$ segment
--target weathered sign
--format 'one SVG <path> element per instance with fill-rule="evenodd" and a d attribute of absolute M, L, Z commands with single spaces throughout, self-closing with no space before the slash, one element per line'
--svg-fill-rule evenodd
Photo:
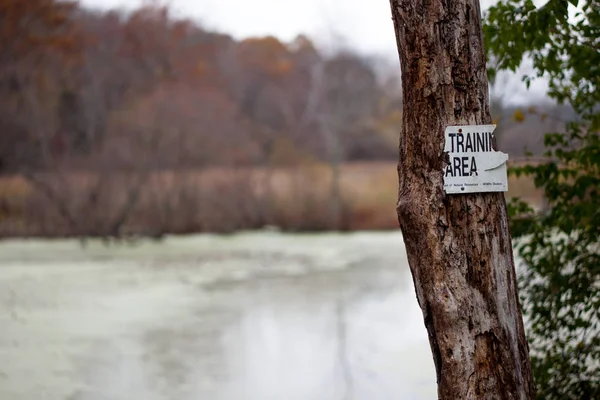
<path fill-rule="evenodd" d="M 493 148 L 493 135 L 496 125 L 466 125 L 464 126 L 448 126 L 445 131 L 445 145 L 444 150 L 449 156 L 448 163 L 444 168 L 444 189 L 447 194 L 462 193 L 493 192 L 503 192 L 508 191 L 506 163 L 508 159 L 508 154 L 497 151 Z"/>

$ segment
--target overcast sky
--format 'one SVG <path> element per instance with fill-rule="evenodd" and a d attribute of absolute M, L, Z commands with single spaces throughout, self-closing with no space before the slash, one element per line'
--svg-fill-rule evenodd
<path fill-rule="evenodd" d="M 334 48 L 342 37 L 345 46 L 349 46 L 369 56 L 380 56 L 394 63 L 398 60 L 389 0 L 170 0 L 169 3 L 177 14 L 201 22 L 203 26 L 229 34 L 237 38 L 256 36 L 273 35 L 285 41 L 289 41 L 301 33 L 306 34 L 316 41 L 323 48 Z M 114 8 L 131 9 L 142 4 L 144 0 L 79 0 L 84 5 L 103 9 Z M 510 81 L 511 102 L 517 101 L 528 94 L 517 78 Z M 534 93 L 541 94 L 544 90 L 544 83 L 534 85 Z M 482 8 L 489 6 L 494 0 L 481 0 Z"/>
<path fill-rule="evenodd" d="M 353 47 L 365 53 L 390 57 L 396 57 L 396 48 L 390 9 L 389 0 L 213 0 L 169 0 L 172 7 L 178 14 L 198 20 L 208 27 L 229 33 L 237 38 L 250 36 L 273 35 L 287 41 L 303 33 L 326 45 L 330 43 L 333 37 L 342 37 Z M 81 4 L 103 8 L 122 8 L 129 9 L 141 5 L 144 0 L 81 0 Z M 482 6 L 489 4 L 492 0 L 482 0 Z"/>

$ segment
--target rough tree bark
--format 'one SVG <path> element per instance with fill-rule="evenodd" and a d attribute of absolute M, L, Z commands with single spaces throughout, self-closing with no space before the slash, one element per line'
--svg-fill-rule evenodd
<path fill-rule="evenodd" d="M 400 137 L 399 186 L 398 215 L 419 304 L 422 309 L 436 368 L 439 398 L 445 400 L 472 399 L 534 399 L 534 389 L 528 351 L 517 292 L 514 262 L 505 201 L 502 193 L 446 195 L 443 190 L 444 144 L 444 130 L 447 125 L 490 124 L 489 97 L 478 0 L 390 0 L 402 70 L 403 96 L 403 130 Z"/>

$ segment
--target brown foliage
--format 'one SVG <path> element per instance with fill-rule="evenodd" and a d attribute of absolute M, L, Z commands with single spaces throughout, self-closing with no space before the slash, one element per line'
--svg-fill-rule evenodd
<path fill-rule="evenodd" d="M 154 204 L 157 212 L 146 211 L 161 227 L 176 208 L 202 209 L 221 197 L 244 198 L 234 212 L 185 219 L 158 231 L 226 230 L 274 224 L 302 229 L 349 228 L 348 220 L 363 220 L 357 227 L 392 226 L 387 217 L 381 221 L 370 205 L 346 206 L 340 165 L 349 161 L 396 159 L 396 137 L 401 125 L 400 94 L 397 75 L 381 80 L 372 61 L 350 51 L 324 56 L 306 36 L 300 36 L 288 44 L 273 37 L 251 38 L 237 41 L 226 35 L 214 33 L 189 20 L 174 17 L 168 7 L 151 3 L 129 13 L 87 11 L 72 1 L 44 0 L 0 0 L 0 174 L 18 174 L 26 178 L 33 193 L 23 206 L 58 231 L 97 234 L 117 234 L 138 211 L 137 203 Z M 190 176 L 205 168 L 234 168 L 239 172 L 251 166 L 264 169 L 252 182 L 244 182 L 242 173 L 218 187 L 202 187 L 195 179 L 181 178 L 172 189 L 174 198 L 152 203 L 142 194 L 158 174 Z M 265 188 L 282 167 L 303 171 L 312 164 L 328 165 L 319 172 L 328 176 L 327 187 L 315 193 L 306 190 L 307 184 L 318 179 L 299 172 L 296 200 L 273 198 L 274 188 Z M 111 196 L 123 199 L 110 214 L 93 214 Z M 234 193 L 252 193 L 258 179 L 266 192 L 259 198 Z M 128 184 L 111 182 L 115 176 L 128 176 Z M 77 176 L 93 177 L 82 184 Z M 40 210 L 43 203 L 49 211 Z"/>
<path fill-rule="evenodd" d="M 78 40 L 73 29 L 72 15 L 77 5 L 76 1 L 36 0 L 0 0 L 1 27 L 0 32 L 0 57 L 5 61 L 7 57 L 16 58 L 27 57 L 37 52 L 50 50 L 66 52 L 74 50 L 77 46 Z"/>
<path fill-rule="evenodd" d="M 139 192 L 139 199 L 123 224 L 119 227 L 121 234 L 150 236 L 160 236 L 168 233 L 227 232 L 275 226 L 287 231 L 315 231 L 335 229 L 356 230 L 380 230 L 397 228 L 397 217 L 394 210 L 397 194 L 397 177 L 393 162 L 343 164 L 341 170 L 342 225 L 337 228 L 329 210 L 331 172 L 325 165 L 273 168 L 216 168 L 155 172 L 144 183 Z M 118 215 L 123 213 L 123 206 L 140 176 L 134 174 L 114 173 L 101 182 L 101 175 L 80 173 L 61 180 L 46 178 L 55 188 L 64 202 L 58 203 L 50 199 L 30 182 L 18 176 L 0 178 L 0 236 L 29 235 L 53 236 L 92 235 L 107 236 L 110 227 L 114 228 Z M 508 197 L 520 196 L 539 208 L 544 200 L 542 194 L 529 179 L 510 177 Z M 64 203 L 76 226 L 71 226 L 56 205 Z"/>

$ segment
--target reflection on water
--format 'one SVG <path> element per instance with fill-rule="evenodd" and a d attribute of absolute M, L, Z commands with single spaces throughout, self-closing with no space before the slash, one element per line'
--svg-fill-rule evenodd
<path fill-rule="evenodd" d="M 232 238 L 202 237 L 170 240 L 164 245 L 147 245 L 134 249 L 79 248 L 73 243 L 10 242 L 0 245 L 0 324 L 0 357 L 4 362 L 0 367 L 0 398 L 95 400 L 105 399 L 316 400 L 339 400 L 436 399 L 434 369 L 420 312 L 416 302 L 401 238 L 397 233 L 347 235 L 293 236 L 270 234 L 248 234 Z"/>
<path fill-rule="evenodd" d="M 420 323 L 420 314 L 410 306 L 408 314 L 401 312 L 408 297 L 399 292 L 390 291 L 379 293 L 365 293 L 352 298 L 299 308 L 294 310 L 289 307 L 273 305 L 256 308 L 244 314 L 240 322 L 226 334 L 226 340 L 230 364 L 236 367 L 235 376 L 241 377 L 227 398 L 233 399 L 251 398 L 256 399 L 407 399 L 434 398 L 429 351 L 420 329 L 413 325 Z"/>

